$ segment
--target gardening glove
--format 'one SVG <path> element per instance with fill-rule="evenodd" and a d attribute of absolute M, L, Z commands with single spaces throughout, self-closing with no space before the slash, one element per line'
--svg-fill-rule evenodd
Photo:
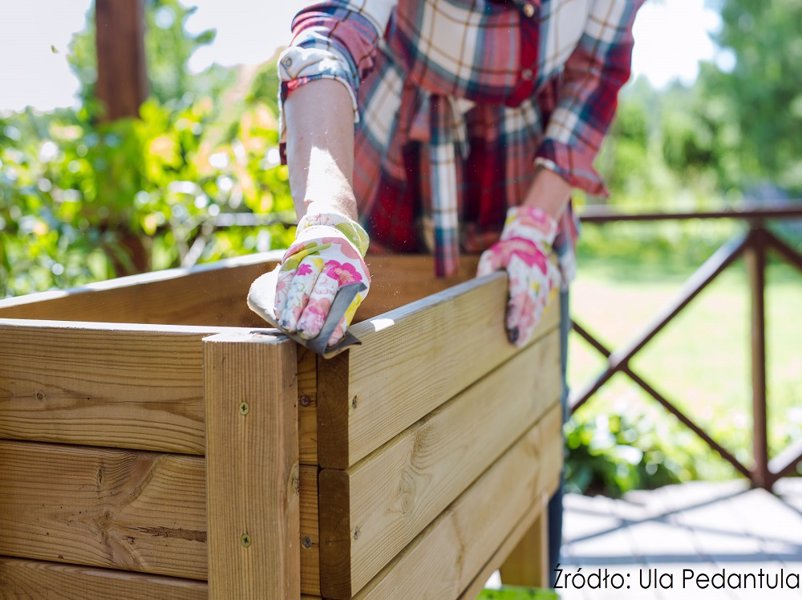
<path fill-rule="evenodd" d="M 279 324 L 284 329 L 305 339 L 315 338 L 320 333 L 336 294 L 341 286 L 361 282 L 366 288 L 356 295 L 328 340 L 328 347 L 336 344 L 344 335 L 357 309 L 368 293 L 370 277 L 364 258 L 369 242 L 368 235 L 358 223 L 341 214 L 307 214 L 298 223 L 295 240 L 283 256 L 277 280 L 274 311 Z"/>
<path fill-rule="evenodd" d="M 501 238 L 481 255 L 476 276 L 483 276 L 499 270 L 506 270 L 508 275 L 508 300 L 506 316 L 506 327 L 509 340 L 519 347 L 526 345 L 531 338 L 547 304 L 556 293 L 560 279 L 557 267 L 549 260 L 548 255 L 557 230 L 557 222 L 540 209 L 528 206 L 509 208 Z"/>

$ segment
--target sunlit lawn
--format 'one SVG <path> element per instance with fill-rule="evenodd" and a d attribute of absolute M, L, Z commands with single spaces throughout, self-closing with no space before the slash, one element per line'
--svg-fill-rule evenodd
<path fill-rule="evenodd" d="M 749 297 L 748 282 L 743 264 L 739 261 L 690 304 L 680 316 L 646 346 L 631 365 L 644 379 L 696 418 L 710 434 L 729 447 L 748 466 L 751 460 L 751 413 Z M 644 265 L 635 261 L 609 263 L 599 260 L 584 260 L 572 291 L 572 309 L 574 317 L 609 347 L 619 348 L 641 332 L 676 295 L 692 271 L 665 273 L 656 264 Z M 768 272 L 767 306 L 770 440 L 774 454 L 789 441 L 802 436 L 802 274 L 784 265 L 771 265 Z M 622 375 L 617 375 L 582 410 L 589 416 L 610 410 L 657 415 L 664 427 L 673 419 L 649 397 Z M 600 355 L 574 334 L 570 345 L 569 374 L 571 386 L 576 390 L 602 369 Z M 678 424 L 670 427 L 673 436 L 672 445 L 680 452 L 692 452 L 700 455 L 700 469 L 706 477 L 728 477 L 733 473 L 723 461 L 702 457 L 706 447 L 691 433 L 685 434 Z"/>

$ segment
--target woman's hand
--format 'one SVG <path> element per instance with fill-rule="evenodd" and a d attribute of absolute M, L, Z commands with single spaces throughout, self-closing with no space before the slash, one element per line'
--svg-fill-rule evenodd
<path fill-rule="evenodd" d="M 559 275 L 557 267 L 549 259 L 550 247 L 556 234 L 557 223 L 541 209 L 529 206 L 510 207 L 500 239 L 481 255 L 477 271 L 477 277 L 501 270 L 507 270 L 509 285 L 506 325 L 508 339 L 520 348 L 529 342 L 547 304 L 559 286 Z"/>
<path fill-rule="evenodd" d="M 285 253 L 280 266 L 277 282 L 274 311 L 280 327 L 305 339 L 317 338 L 322 328 L 338 290 L 343 286 L 354 283 L 362 283 L 366 287 L 353 300 L 329 339 L 327 346 L 335 345 L 343 336 L 357 309 L 366 296 L 370 285 L 370 277 L 364 258 L 369 243 L 367 234 L 357 222 L 338 214 L 307 214 L 299 222 L 295 241 Z"/>

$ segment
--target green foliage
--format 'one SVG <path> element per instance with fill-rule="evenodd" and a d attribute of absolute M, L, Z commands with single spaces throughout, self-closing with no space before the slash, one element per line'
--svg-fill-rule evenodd
<path fill-rule="evenodd" d="M 591 419 L 585 419 L 580 411 L 566 426 L 566 438 L 569 454 L 566 463 L 566 490 L 581 493 L 600 493 L 612 497 L 619 497 L 632 489 L 650 489 L 695 478 L 697 474 L 691 457 L 678 452 L 665 423 L 657 423 L 644 415 L 631 417 L 621 414 L 603 414 Z"/>
<path fill-rule="evenodd" d="M 213 42 L 216 34 L 215 30 L 206 30 L 195 35 L 188 32 L 186 26 L 187 21 L 195 11 L 197 7 L 186 7 L 178 0 L 145 0 L 145 49 L 150 96 L 162 104 L 174 104 L 186 106 L 205 96 L 216 97 L 233 84 L 235 76 L 234 71 L 215 65 L 198 75 L 192 75 L 188 68 L 189 59 L 196 50 Z M 95 84 L 97 77 L 97 68 L 95 44 L 94 6 L 87 13 L 87 23 L 84 30 L 74 35 L 70 43 L 68 59 L 73 72 L 80 82 L 79 95 L 85 108 L 93 115 L 98 115 L 102 109 L 95 100 Z"/>
<path fill-rule="evenodd" d="M 264 102 L 274 113 L 278 114 L 278 79 L 277 56 L 265 63 L 257 72 L 252 83 L 251 88 L 246 98 L 247 103 L 251 104 L 255 102 Z"/>
<path fill-rule="evenodd" d="M 191 36 L 184 25 L 194 9 L 183 7 L 178 0 L 146 0 L 148 66 L 152 97 L 140 108 L 141 119 L 125 119 L 109 124 L 99 122 L 100 108 L 93 99 L 96 69 L 92 10 L 85 31 L 75 35 L 70 45 L 70 63 L 81 84 L 82 108 L 41 114 L 29 111 L 0 120 L 0 297 L 54 288 L 66 288 L 140 270 L 164 268 L 286 246 L 292 233 L 281 223 L 264 227 L 214 229 L 214 220 L 222 214 L 236 212 L 274 216 L 276 221 L 294 221 L 286 169 L 278 165 L 275 93 L 264 99 L 265 82 L 259 82 L 244 101 L 221 100 L 221 90 L 236 79 L 236 70 L 215 67 L 197 76 L 190 76 L 186 64 L 194 51 L 214 38 L 214 31 Z M 261 70 L 275 73 L 275 66 L 268 64 Z"/>
<path fill-rule="evenodd" d="M 276 165 L 277 141 L 276 117 L 264 104 L 254 103 L 252 107 L 238 113 L 230 141 L 214 140 L 212 100 L 205 98 L 185 107 L 165 106 L 153 98 L 141 108 L 141 119 L 97 125 L 85 111 L 38 115 L 30 111 L 2 123 L 0 142 L 0 296 L 75 285 L 133 271 L 138 242 L 151 258 L 145 268 L 161 269 L 180 264 L 199 235 L 209 238 L 200 261 L 287 245 L 289 233 L 281 224 L 261 230 L 212 231 L 209 224 L 219 214 L 243 211 L 260 215 L 274 214 L 292 220 L 292 206 L 285 167 Z"/>
<path fill-rule="evenodd" d="M 734 99 L 723 95 L 711 94 L 701 83 L 693 88 L 673 87 L 663 95 L 664 108 L 660 124 L 662 153 L 667 166 L 674 172 L 692 180 L 707 180 L 713 189 L 724 195 L 742 188 L 746 182 L 743 176 L 743 160 L 740 149 L 742 141 L 741 132 L 734 118 Z M 709 79 L 710 65 L 705 65 L 701 71 L 700 82 Z"/>
<path fill-rule="evenodd" d="M 802 43 L 799 36 L 802 6 L 797 0 L 762 2 L 758 0 L 713 0 L 721 10 L 722 26 L 716 39 L 723 51 L 731 53 L 735 65 L 729 71 L 712 62 L 702 64 L 697 82 L 691 88 L 676 84 L 658 93 L 644 80 L 633 82 L 623 94 L 618 114 L 602 156 L 602 169 L 610 183 L 615 204 L 649 206 L 680 203 L 685 208 L 695 208 L 696 191 L 719 202 L 740 199 L 743 190 L 765 180 L 790 190 L 793 196 L 802 192 L 802 139 L 793 133 L 802 128 L 802 87 L 793 75 L 802 58 Z"/>
<path fill-rule="evenodd" d="M 730 113 L 741 132 L 742 152 L 749 160 L 743 162 L 751 177 L 774 181 L 797 192 L 802 191 L 802 140 L 794 133 L 802 129 L 802 88 L 795 74 L 802 59 L 802 39 L 799 34 L 802 21 L 802 4 L 797 0 L 774 0 L 767 2 L 756 0 L 720 0 L 722 27 L 716 40 L 722 47 L 732 51 L 736 60 L 732 73 L 709 69 L 702 80 L 706 95 L 731 99 Z"/>
<path fill-rule="evenodd" d="M 147 59 L 147 69 L 152 95 L 163 103 L 173 100 L 180 100 L 184 94 L 195 92 L 194 79 L 187 68 L 190 57 L 197 49 L 214 41 L 216 34 L 215 30 L 206 30 L 196 35 L 189 34 L 185 24 L 198 7 L 185 8 L 178 0 L 147 0 L 146 21 L 147 35 L 145 41 L 145 51 Z"/>

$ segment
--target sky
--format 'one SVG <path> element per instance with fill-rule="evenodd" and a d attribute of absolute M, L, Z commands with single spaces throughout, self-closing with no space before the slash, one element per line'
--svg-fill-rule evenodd
<path fill-rule="evenodd" d="M 19 110 L 29 105 L 41 110 L 74 105 L 77 82 L 69 70 L 65 54 L 72 34 L 83 28 L 91 0 L 0 0 L 3 16 L 0 26 L 0 111 Z M 725 66 L 733 60 L 717 51 L 708 34 L 719 27 L 720 20 L 717 13 L 705 7 L 705 0 L 648 0 L 637 17 L 634 34 L 636 41 L 633 56 L 633 76 L 644 75 L 656 86 L 661 87 L 677 78 L 691 84 L 697 75 L 699 60 L 716 60 Z M 218 29 L 214 44 L 196 52 L 190 63 L 190 69 L 198 71 L 215 62 L 225 65 L 258 63 L 270 57 L 276 48 L 288 42 L 290 20 L 297 10 L 308 2 L 301 0 L 184 0 L 185 4 L 198 6 L 188 25 L 191 30 Z"/>

